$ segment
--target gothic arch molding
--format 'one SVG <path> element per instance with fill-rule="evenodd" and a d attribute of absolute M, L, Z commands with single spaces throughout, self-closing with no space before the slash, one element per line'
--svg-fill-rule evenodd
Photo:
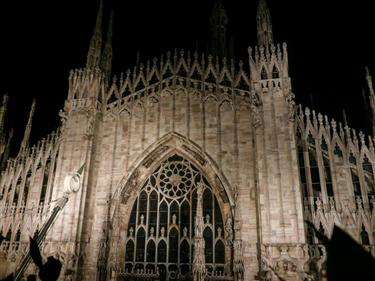
<path fill-rule="evenodd" d="M 136 187 L 141 185 L 147 177 L 160 162 L 166 159 L 173 154 L 177 154 L 184 157 L 200 169 L 205 174 L 212 185 L 225 203 L 228 202 L 232 208 L 235 204 L 235 189 L 229 183 L 225 176 L 220 170 L 218 166 L 212 158 L 207 153 L 203 152 L 199 146 L 185 137 L 177 133 L 173 132 L 167 134 L 144 150 L 142 154 L 137 158 L 129 168 L 127 175 L 122 178 L 118 185 L 118 187 L 112 198 L 116 203 L 112 205 L 111 218 L 112 218 L 119 204 L 127 202 L 136 192 Z"/>

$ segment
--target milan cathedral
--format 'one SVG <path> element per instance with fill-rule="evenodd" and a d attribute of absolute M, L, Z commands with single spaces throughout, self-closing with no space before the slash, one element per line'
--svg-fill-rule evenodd
<path fill-rule="evenodd" d="M 229 55 L 226 30 L 228 18 L 221 0 L 215 4 L 210 20 L 212 35 L 212 55 L 180 50 L 164 54 L 117 76 L 112 76 L 112 15 L 103 41 L 102 26 L 103 3 L 99 8 L 93 35 L 89 45 L 86 66 L 71 71 L 68 79 L 69 87 L 64 106 L 59 113 L 62 122 L 58 128 L 33 146 L 29 146 L 35 102 L 31 106 L 29 118 L 18 154 L 14 157 L 8 157 L 13 132 L 4 130 L 9 96 L 3 95 L 0 111 L 0 232 L 6 239 L 0 244 L 0 278 L 16 271 L 28 249 L 29 238 L 41 229 L 64 192 L 66 176 L 84 166 L 78 187 L 52 225 L 40 247 L 43 257 L 53 256 L 63 263 L 59 280 L 202 280 L 283 280 L 325 280 L 327 251 L 304 221 L 309 221 L 329 238 L 336 224 L 375 256 L 375 155 L 373 138 L 304 106 L 295 104 L 289 71 L 287 44 L 274 42 L 270 12 L 264 0 L 259 0 L 256 17 L 258 46 L 249 47 L 246 61 L 235 62 Z M 375 117 L 375 97 L 371 76 L 367 70 L 369 104 Z M 31 262 L 24 275 L 35 273 L 36 267 Z"/>

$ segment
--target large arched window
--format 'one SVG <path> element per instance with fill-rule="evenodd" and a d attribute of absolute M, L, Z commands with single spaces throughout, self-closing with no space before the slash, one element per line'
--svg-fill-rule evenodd
<path fill-rule="evenodd" d="M 128 223 L 125 250 L 125 267 L 127 271 L 138 270 L 155 270 L 157 266 L 162 280 L 179 280 L 191 277 L 194 249 L 195 217 L 197 206 L 197 186 L 200 185 L 203 189 L 203 202 L 202 206 L 204 221 L 203 231 L 202 235 L 205 240 L 205 260 L 208 271 L 224 271 L 225 253 L 223 223 L 222 214 L 217 200 L 210 185 L 207 180 L 196 167 L 182 157 L 174 155 L 162 163 L 147 180 L 140 191 L 131 211 Z"/>

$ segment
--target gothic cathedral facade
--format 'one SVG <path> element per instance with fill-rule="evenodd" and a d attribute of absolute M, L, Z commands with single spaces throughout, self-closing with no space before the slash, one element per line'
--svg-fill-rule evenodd
<path fill-rule="evenodd" d="M 112 18 L 109 26 L 106 42 L 102 42 L 102 3 L 100 8 L 85 67 L 70 71 L 69 90 L 63 109 L 59 112 L 62 126 L 32 147 L 28 147 L 33 107 L 18 156 L 6 159 L 11 135 L 3 131 L 7 96 L 0 110 L 0 158 L 3 168 L 0 181 L 0 231 L 6 238 L 0 246 L 0 276 L 4 277 L 17 269 L 28 248 L 28 238 L 43 227 L 58 199 L 63 196 L 65 177 L 84 165 L 77 192 L 71 195 L 41 244 L 41 251 L 44 257 L 52 255 L 60 259 L 63 265 L 59 280 L 130 280 L 143 277 L 158 280 L 277 280 L 278 275 L 287 280 L 324 280 L 326 257 L 324 247 L 304 223 L 306 219 L 330 237 L 334 224 L 342 228 L 375 256 L 374 139 L 304 107 L 295 105 L 288 68 L 287 44 L 274 44 L 270 14 L 264 0 L 260 0 L 257 13 L 258 46 L 248 49 L 248 66 L 220 56 L 223 36 L 217 32 L 217 56 L 179 51 L 168 53 L 114 79 L 111 75 L 112 53 Z M 225 26 L 227 21 L 222 5 L 218 0 L 216 17 L 212 17 L 211 24 Z M 371 102 L 375 105 L 371 77 L 367 75 Z M 30 263 L 27 273 L 32 273 L 36 268 Z"/>

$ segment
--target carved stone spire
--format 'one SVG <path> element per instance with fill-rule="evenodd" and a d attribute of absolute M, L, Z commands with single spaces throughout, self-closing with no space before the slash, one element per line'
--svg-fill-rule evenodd
<path fill-rule="evenodd" d="M 112 10 L 110 17 L 107 33 L 106 38 L 106 40 L 101 60 L 100 66 L 102 70 L 107 76 L 108 78 L 111 74 L 112 70 L 112 61 L 113 55 L 112 42 L 113 22 L 113 12 Z"/>
<path fill-rule="evenodd" d="M 0 108 L 0 159 L 3 159 L 3 155 L 7 145 L 6 136 L 4 128 L 4 122 L 7 109 L 7 106 L 9 98 L 8 95 L 4 95 L 3 98 L 2 106 Z"/>
<path fill-rule="evenodd" d="M 87 58 L 86 67 L 91 69 L 99 66 L 101 56 L 102 42 L 102 33 L 101 28 L 102 28 L 103 6 L 103 0 L 100 0 L 100 4 L 97 16 L 96 23 L 93 35 L 90 41 L 89 49 L 88 51 Z"/>
<path fill-rule="evenodd" d="M 0 163 L 0 170 L 4 170 L 6 167 L 7 161 L 9 157 L 10 151 L 11 142 L 12 140 L 14 131 L 13 128 L 12 128 L 9 133 L 8 138 L 7 136 L 7 141 L 4 147 L 2 154 L 2 156 L 0 152 L 1 165 Z"/>
<path fill-rule="evenodd" d="M 29 116 L 29 117 L 25 130 L 24 135 L 20 148 L 18 155 L 22 155 L 27 149 L 29 145 L 29 142 L 32 125 L 32 122 L 35 109 L 36 102 L 34 98 L 30 111 Z"/>
<path fill-rule="evenodd" d="M 367 67 L 366 68 L 366 78 L 369 90 L 369 102 L 371 110 L 372 120 L 372 126 L 373 136 L 375 136 L 375 96 L 372 82 L 372 78 Z"/>
<path fill-rule="evenodd" d="M 3 97 L 2 107 L 1 105 L 0 110 L 0 137 L 4 135 L 4 122 L 7 109 L 7 106 L 9 98 L 7 94 L 6 93 Z"/>
<path fill-rule="evenodd" d="M 271 19 L 271 15 L 268 8 L 267 7 L 266 0 L 259 0 L 256 19 L 257 19 L 257 33 L 258 45 L 268 46 L 273 43 L 273 35 Z"/>
<path fill-rule="evenodd" d="M 223 57 L 227 55 L 227 31 L 228 17 L 223 4 L 223 0 L 217 0 L 214 5 L 212 11 L 210 18 L 211 36 L 212 36 L 211 41 L 211 49 L 210 51 L 213 56 L 218 56 Z"/>
<path fill-rule="evenodd" d="M 205 262 L 205 255 L 204 251 L 205 247 L 205 242 L 203 236 L 203 226 L 204 226 L 202 206 L 203 202 L 202 200 L 203 194 L 203 189 L 200 183 L 197 189 L 197 205 L 195 221 L 195 229 L 194 246 L 193 269 L 193 281 L 204 281 L 206 273 Z"/>

